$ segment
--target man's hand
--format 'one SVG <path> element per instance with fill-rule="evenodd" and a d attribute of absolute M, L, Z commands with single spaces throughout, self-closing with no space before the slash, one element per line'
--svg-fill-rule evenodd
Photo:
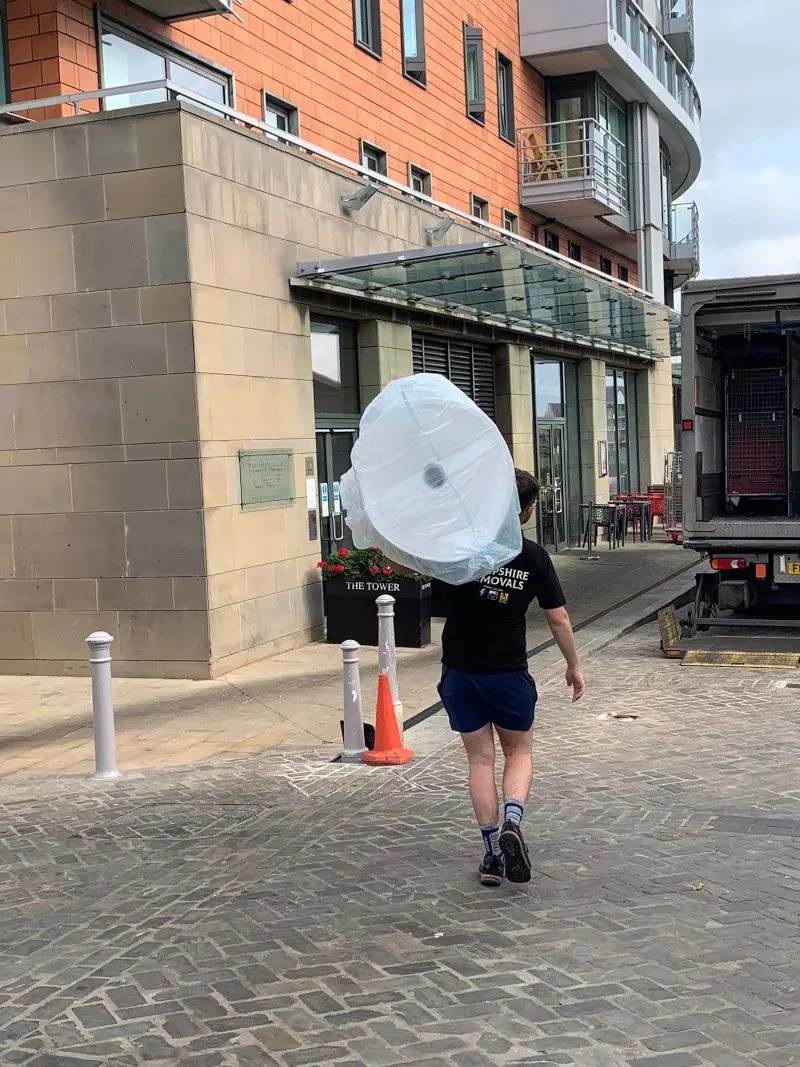
<path fill-rule="evenodd" d="M 565 673 L 565 677 L 566 685 L 573 689 L 572 702 L 578 701 L 582 696 L 585 690 L 585 684 L 582 672 L 579 667 L 568 667 Z"/>

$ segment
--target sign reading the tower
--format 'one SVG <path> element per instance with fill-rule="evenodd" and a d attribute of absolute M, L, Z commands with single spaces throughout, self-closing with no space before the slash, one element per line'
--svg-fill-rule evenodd
<path fill-rule="evenodd" d="M 294 491 L 293 452 L 284 450 L 239 451 L 239 459 L 241 494 L 241 504 L 243 509 L 289 506 L 294 503 L 295 497 Z"/>

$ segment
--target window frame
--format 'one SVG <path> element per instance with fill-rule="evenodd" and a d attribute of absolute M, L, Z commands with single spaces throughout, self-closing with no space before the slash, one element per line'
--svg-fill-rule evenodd
<path fill-rule="evenodd" d="M 470 195 L 470 215 L 473 217 L 485 222 L 490 222 L 490 203 L 488 199 L 471 192 Z M 485 216 L 482 212 L 485 207 Z M 478 209 L 476 212 L 476 206 Z"/>
<path fill-rule="evenodd" d="M 169 61 L 174 61 L 185 68 L 220 84 L 224 95 L 223 106 L 236 109 L 235 75 L 233 71 L 140 26 L 127 19 L 117 16 L 99 5 L 96 9 L 95 25 L 98 65 L 98 79 L 100 88 L 117 88 L 105 85 L 105 65 L 103 57 L 103 32 L 112 33 L 165 59 L 166 77 L 169 81 Z M 113 111 L 107 105 L 107 98 L 100 98 L 101 111 Z"/>
<path fill-rule="evenodd" d="M 502 228 L 519 235 L 519 215 L 506 208 L 503 208 L 501 218 Z"/>
<path fill-rule="evenodd" d="M 369 10 L 369 18 L 370 40 L 363 39 L 359 34 L 359 7 L 361 0 L 353 0 L 353 20 L 354 42 L 356 47 L 378 60 L 383 59 L 382 48 L 381 5 L 379 0 L 364 0 Z"/>
<path fill-rule="evenodd" d="M 514 71 L 513 60 L 496 49 L 496 67 L 498 111 L 498 133 L 501 139 L 512 146 L 516 146 L 515 106 L 514 89 Z M 504 132 L 502 119 L 504 107 L 506 111 L 510 132 Z M 505 101 L 501 90 L 501 69 L 504 73 Z"/>
<path fill-rule="evenodd" d="M 561 253 L 561 239 L 559 234 L 551 230 L 545 230 L 545 247 L 550 251 L 560 255 Z"/>
<path fill-rule="evenodd" d="M 409 0 L 414 6 L 415 15 L 418 53 L 414 58 L 406 55 L 405 16 L 405 0 L 399 0 L 400 12 L 400 33 L 403 76 L 423 89 L 427 88 L 427 70 L 424 19 L 424 0 Z"/>
<path fill-rule="evenodd" d="M 373 143 L 361 138 L 359 142 L 359 157 L 361 162 L 361 166 L 365 168 L 371 173 L 384 177 L 388 177 L 388 154 L 386 150 Z M 375 169 L 368 167 L 364 156 L 369 152 L 374 153 L 379 162 L 382 162 L 384 169 Z"/>
<path fill-rule="evenodd" d="M 486 93 L 485 84 L 483 34 L 482 29 L 463 22 L 463 31 L 464 65 L 466 109 L 467 118 L 482 126 L 486 126 Z M 474 47 L 476 52 L 476 69 L 478 81 L 477 94 L 474 98 L 470 98 L 469 73 L 469 50 Z"/>
<path fill-rule="evenodd" d="M 286 132 L 296 137 L 300 136 L 299 108 L 289 101 L 263 89 L 261 94 L 262 98 L 262 121 L 266 122 L 267 111 L 271 110 L 275 113 L 284 112 L 287 122 L 287 131 L 276 130 L 274 135 L 279 141 L 281 132 Z"/>
<path fill-rule="evenodd" d="M 582 263 L 582 247 L 578 242 L 570 240 L 568 243 L 568 258 L 578 263 Z"/>
<path fill-rule="evenodd" d="M 620 281 L 627 283 L 629 282 L 629 268 L 621 263 L 617 263 L 617 276 Z"/>
<path fill-rule="evenodd" d="M 599 270 L 609 276 L 613 276 L 613 263 L 611 258 L 601 255 L 599 258 Z"/>
<path fill-rule="evenodd" d="M 432 196 L 432 176 L 431 172 L 409 161 L 407 165 L 408 175 L 407 185 L 416 193 L 430 197 Z M 420 190 L 414 189 L 413 182 L 413 177 L 421 177 L 424 189 Z"/>

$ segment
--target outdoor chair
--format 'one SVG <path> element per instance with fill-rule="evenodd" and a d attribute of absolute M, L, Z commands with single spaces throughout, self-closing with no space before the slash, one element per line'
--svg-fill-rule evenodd
<path fill-rule="evenodd" d="M 590 508 L 586 505 L 587 519 L 582 546 L 592 548 L 592 543 L 597 544 L 599 539 L 598 534 L 600 530 L 605 531 L 609 549 L 616 548 L 621 535 L 622 542 L 624 545 L 624 529 L 621 529 L 620 517 L 620 508 L 612 503 L 607 504 L 595 504 Z"/>
<path fill-rule="evenodd" d="M 533 182 L 562 177 L 563 162 L 559 154 L 550 149 L 541 141 L 538 132 L 534 130 L 529 133 L 526 138 L 524 152 L 524 179 Z"/>

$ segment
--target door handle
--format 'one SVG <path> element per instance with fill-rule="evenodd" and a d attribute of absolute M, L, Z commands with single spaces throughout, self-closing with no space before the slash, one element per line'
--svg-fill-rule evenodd
<path fill-rule="evenodd" d="M 343 540 L 344 536 L 343 521 L 343 515 L 334 513 L 332 517 L 333 537 L 334 540 Z M 338 520 L 338 526 L 337 523 L 337 518 Z"/>
<path fill-rule="evenodd" d="M 563 492 L 561 487 L 557 486 L 554 491 L 554 506 L 556 514 L 562 514 L 563 510 Z"/>

